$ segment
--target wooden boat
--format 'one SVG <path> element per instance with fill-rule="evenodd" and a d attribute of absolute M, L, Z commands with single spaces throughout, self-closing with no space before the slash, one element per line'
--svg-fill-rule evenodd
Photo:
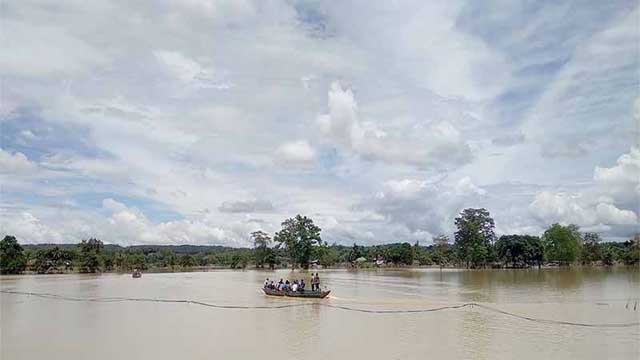
<path fill-rule="evenodd" d="M 295 292 L 289 291 L 281 291 L 273 289 L 263 288 L 264 294 L 271 296 L 289 297 L 306 298 L 324 298 L 328 296 L 331 291 L 330 290 L 318 291 L 310 291 L 308 290 Z"/>

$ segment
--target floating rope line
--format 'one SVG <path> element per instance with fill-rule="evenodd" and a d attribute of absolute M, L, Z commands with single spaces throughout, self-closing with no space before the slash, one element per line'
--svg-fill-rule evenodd
<path fill-rule="evenodd" d="M 98 302 L 102 303 L 121 302 L 144 302 L 167 303 L 192 304 L 211 308 L 226 309 L 256 309 L 260 310 L 265 309 L 278 309 L 313 306 L 318 306 L 348 311 L 372 314 L 406 314 L 425 313 L 476 307 L 488 311 L 523 320 L 537 323 L 594 328 L 622 328 L 640 326 L 640 322 L 622 323 L 585 323 L 545 319 L 530 317 L 502 310 L 483 304 L 472 302 L 455 305 L 431 308 L 415 309 L 401 309 L 389 310 L 382 309 L 378 310 L 331 304 L 319 302 L 302 302 L 279 305 L 268 306 L 240 305 L 222 305 L 187 299 L 132 298 L 126 297 L 85 298 L 64 296 L 50 293 L 44 293 L 28 292 L 8 290 L 0 290 L 0 293 L 27 296 L 31 296 L 48 299 L 52 299 L 81 302 Z"/>

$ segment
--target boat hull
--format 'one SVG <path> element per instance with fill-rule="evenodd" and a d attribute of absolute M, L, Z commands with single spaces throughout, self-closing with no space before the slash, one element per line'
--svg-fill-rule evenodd
<path fill-rule="evenodd" d="M 320 291 L 307 291 L 297 292 L 281 291 L 270 289 L 263 288 L 264 294 L 271 296 L 287 297 L 304 298 L 324 298 L 328 296 L 331 291 L 330 290 Z"/>

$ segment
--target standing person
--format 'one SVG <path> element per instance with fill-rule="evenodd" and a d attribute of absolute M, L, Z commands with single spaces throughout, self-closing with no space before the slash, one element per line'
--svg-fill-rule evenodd
<path fill-rule="evenodd" d="M 315 274 L 315 278 L 316 290 L 319 291 L 320 291 L 320 281 L 319 274 L 317 273 Z"/>
<path fill-rule="evenodd" d="M 264 283 L 263 287 L 266 288 L 269 286 L 269 278 L 266 278 L 265 282 Z"/>
<path fill-rule="evenodd" d="M 313 273 L 311 275 L 311 291 L 315 291 L 315 277 Z"/>

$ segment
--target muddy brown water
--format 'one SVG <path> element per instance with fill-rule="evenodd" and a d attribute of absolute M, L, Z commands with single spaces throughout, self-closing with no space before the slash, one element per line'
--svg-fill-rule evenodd
<path fill-rule="evenodd" d="M 0 276 L 0 356 L 1 360 L 54 358 L 59 359 L 301 359 L 427 359 L 636 359 L 640 358 L 640 326 L 612 327 L 588 327 L 527 320 L 475 306 L 420 313 L 370 313 L 347 310 L 340 307 L 369 310 L 412 310 L 475 303 L 528 318 L 601 325 L 638 323 L 640 319 L 640 273 L 637 268 L 597 269 L 489 270 L 485 271 L 437 270 L 320 271 L 322 285 L 332 290 L 330 297 L 323 300 L 303 300 L 266 297 L 259 289 L 265 278 L 309 278 L 308 273 L 284 271 L 219 271 L 188 273 L 146 274 L 134 280 L 130 274 L 21 276 Z M 96 302 L 81 300 L 107 298 L 193 300 L 216 305 L 246 306 L 250 309 L 213 308 L 191 303 L 170 303 L 139 301 Z M 10 291 L 60 295 L 80 301 L 15 294 Z M 307 305 L 275 309 L 251 309 L 301 303 Z"/>

